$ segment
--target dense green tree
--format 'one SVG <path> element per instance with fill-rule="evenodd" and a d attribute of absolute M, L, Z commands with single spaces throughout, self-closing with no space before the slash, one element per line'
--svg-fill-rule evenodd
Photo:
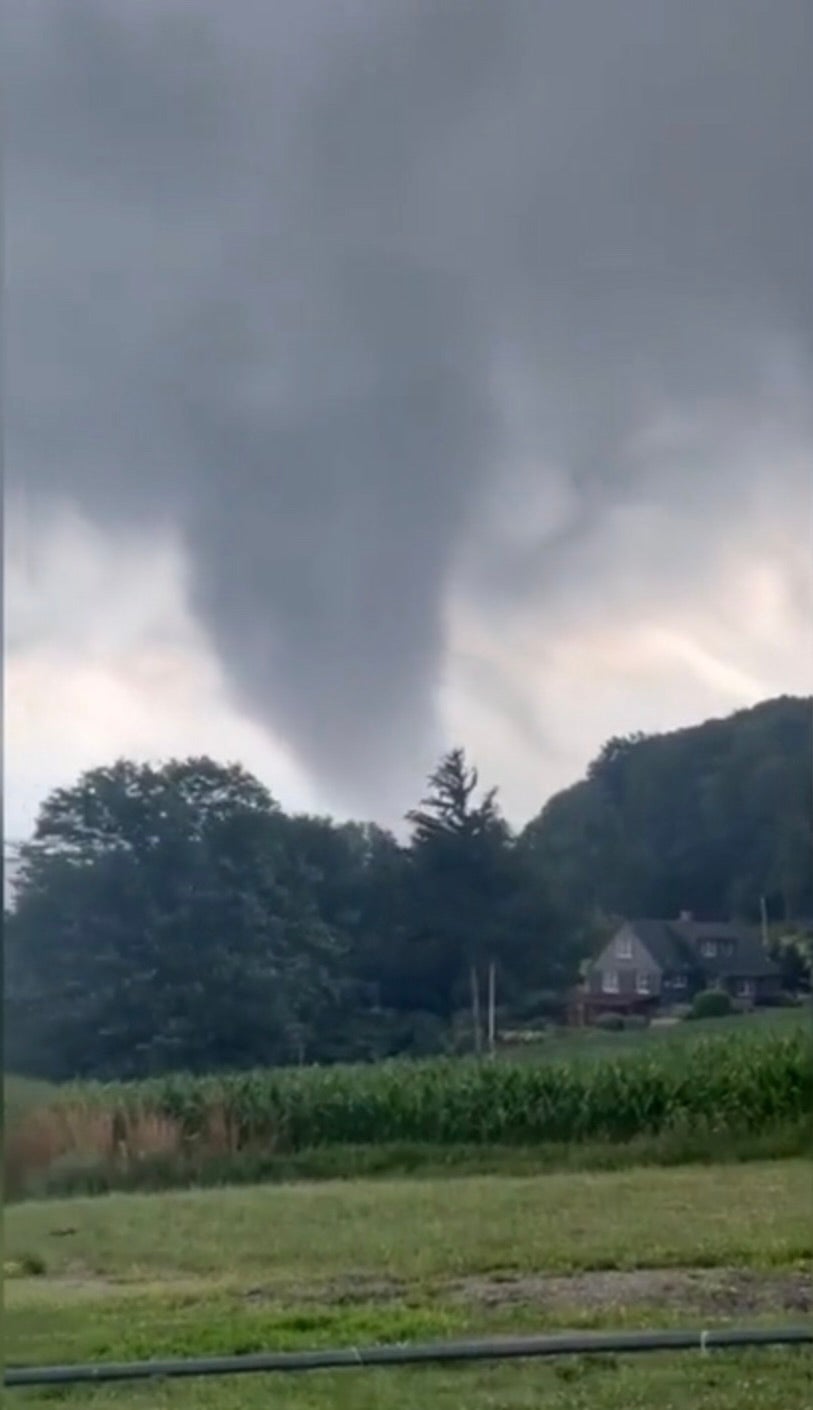
<path fill-rule="evenodd" d="M 175 1067 L 239 1066 L 303 1055 L 324 1004 L 330 1000 L 338 956 L 336 938 L 318 915 L 304 872 L 287 851 L 280 811 L 266 790 L 243 770 L 195 758 L 160 768 L 123 762 L 85 774 L 74 788 L 56 791 L 43 805 L 32 841 L 22 849 L 17 906 L 6 935 L 8 1059 L 45 1075 L 133 1075 Z"/>
<path fill-rule="evenodd" d="M 391 834 L 373 824 L 337 823 L 326 817 L 294 816 L 285 823 L 289 845 L 306 871 L 320 917 L 342 941 L 342 968 L 335 1001 L 320 1022 L 316 1054 L 320 1059 L 382 1057 L 413 1048 L 412 1017 L 426 1042 L 426 995 L 408 943 L 407 906 L 408 855 Z"/>
<path fill-rule="evenodd" d="M 801 990 L 809 992 L 813 983 L 813 923 L 803 928 L 790 928 L 781 924 L 773 928 L 769 940 L 769 949 L 772 956 L 779 966 L 787 989 L 797 992 Z"/>

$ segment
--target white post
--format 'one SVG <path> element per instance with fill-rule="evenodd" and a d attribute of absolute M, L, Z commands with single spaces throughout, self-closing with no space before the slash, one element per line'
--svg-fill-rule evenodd
<path fill-rule="evenodd" d="M 489 963 L 488 978 L 488 1044 L 490 1056 L 494 1057 L 496 1046 L 496 1018 L 495 1014 L 496 1004 L 496 966 L 493 960 Z"/>
<path fill-rule="evenodd" d="M 475 1053 L 479 1056 L 482 1050 L 482 1032 L 480 1002 L 480 994 L 479 977 L 477 971 L 476 964 L 472 963 L 470 967 L 470 978 L 472 1013 L 473 1035 Z"/>

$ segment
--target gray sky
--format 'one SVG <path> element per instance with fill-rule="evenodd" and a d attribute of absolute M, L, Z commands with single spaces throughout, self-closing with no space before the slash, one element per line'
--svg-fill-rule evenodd
<path fill-rule="evenodd" d="M 155 755 L 201 749 L 255 766 L 285 804 L 396 817 L 414 800 L 427 767 L 444 744 L 465 742 L 519 821 L 578 773 L 610 732 L 675 726 L 773 693 L 811 689 L 811 237 L 813 233 L 813 27 L 809 0 L 237 0 L 10 0 L 6 7 L 7 171 L 8 820 L 11 833 L 25 829 L 42 791 L 119 752 Z"/>

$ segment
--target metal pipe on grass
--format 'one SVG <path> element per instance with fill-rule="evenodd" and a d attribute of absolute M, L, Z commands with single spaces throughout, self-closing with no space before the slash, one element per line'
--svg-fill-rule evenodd
<path fill-rule="evenodd" d="M 766 1329 L 725 1329 L 702 1331 L 672 1331 L 563 1334 L 538 1337 L 500 1338 L 405 1345 L 389 1345 L 159 1361 L 6 1367 L 4 1386 L 15 1387 L 149 1380 L 200 1376 L 302 1371 L 552 1357 L 577 1354 L 640 1353 L 663 1351 L 708 1351 L 715 1349 L 812 1344 L 813 1326 Z"/>

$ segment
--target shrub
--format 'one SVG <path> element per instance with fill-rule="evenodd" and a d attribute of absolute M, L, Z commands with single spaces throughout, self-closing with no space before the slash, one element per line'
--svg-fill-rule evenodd
<path fill-rule="evenodd" d="M 620 1013 L 608 1012 L 597 1016 L 594 1026 L 604 1031 L 617 1032 L 622 1031 L 625 1025 L 623 1016 Z"/>
<path fill-rule="evenodd" d="M 632 1031 L 641 1031 L 649 1027 L 649 1020 L 645 1015 L 632 1013 L 624 1018 L 624 1029 Z"/>
<path fill-rule="evenodd" d="M 18 1259 L 4 1261 L 3 1270 L 4 1279 L 35 1277 L 44 1276 L 47 1270 L 45 1261 L 41 1256 L 34 1254 L 24 1254 Z"/>
<path fill-rule="evenodd" d="M 694 998 L 689 1017 L 693 1019 L 703 1019 L 728 1016 L 732 1013 L 733 1008 L 732 999 L 726 991 L 718 989 L 710 989 L 698 993 Z"/>
<path fill-rule="evenodd" d="M 29 1277 L 38 1277 L 43 1276 L 47 1273 L 47 1268 L 45 1260 L 42 1256 L 36 1253 L 25 1253 L 19 1260 L 20 1267 L 23 1275 Z"/>
<path fill-rule="evenodd" d="M 560 1022 L 565 1016 L 566 1003 L 560 992 L 548 990 L 535 990 L 523 994 L 509 1004 L 508 1024 L 513 1028 L 520 1029 L 541 1022 Z"/>

